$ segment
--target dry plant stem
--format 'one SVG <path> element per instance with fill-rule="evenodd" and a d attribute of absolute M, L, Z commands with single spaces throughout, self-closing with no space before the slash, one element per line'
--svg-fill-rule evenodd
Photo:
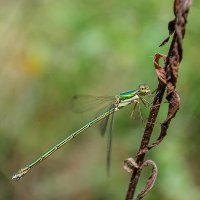
<path fill-rule="evenodd" d="M 152 108 L 149 115 L 147 124 L 146 125 L 144 133 L 139 150 L 140 151 L 148 146 L 150 140 L 151 134 L 153 130 L 154 126 L 159 110 L 165 90 L 165 86 L 160 84 L 158 86 L 157 93 L 159 90 L 159 92 L 154 99 L 153 103 Z M 135 190 L 140 176 L 141 170 L 135 168 L 132 175 L 129 185 L 129 188 L 127 193 L 126 200 L 132 200 L 134 195 Z M 143 153 L 138 156 L 136 160 L 136 163 L 140 166 L 142 165 L 144 161 L 145 153 Z M 155 105 L 159 105 L 160 106 L 155 106 Z"/>
<path fill-rule="evenodd" d="M 159 82 L 155 97 L 151 108 L 146 126 L 144 132 L 140 147 L 137 154 L 136 162 L 140 167 L 144 161 L 145 155 L 149 150 L 160 143 L 167 134 L 167 130 L 172 119 L 176 114 L 179 108 L 180 100 L 179 96 L 175 90 L 178 76 L 179 66 L 182 59 L 182 41 L 184 37 L 185 33 L 185 28 L 187 21 L 187 15 L 192 2 L 192 0 L 174 0 L 174 11 L 175 19 L 168 23 L 168 27 L 169 31 L 169 35 L 173 35 L 173 37 L 168 54 L 166 60 L 164 69 L 165 71 L 165 80 L 163 80 L 163 73 L 159 74 L 157 72 Z M 166 98 L 169 103 L 169 107 L 167 116 L 165 120 L 161 125 L 161 131 L 159 136 L 156 142 L 150 145 L 149 144 L 150 140 L 159 110 L 165 91 L 167 88 L 167 94 Z M 133 199 L 136 188 L 141 172 L 140 168 L 135 168 L 132 174 L 131 180 L 130 181 L 128 190 L 126 196 L 126 200 L 131 200 Z M 168 40 L 168 38 L 163 41 L 161 46 L 165 44 Z"/>

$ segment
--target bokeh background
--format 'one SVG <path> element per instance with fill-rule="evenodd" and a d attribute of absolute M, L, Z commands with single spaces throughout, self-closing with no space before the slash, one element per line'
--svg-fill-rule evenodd
<path fill-rule="evenodd" d="M 131 106 L 117 113 L 114 126 L 111 172 L 109 178 L 106 173 L 106 136 L 102 140 L 98 130 L 98 125 L 91 128 L 69 143 L 47 160 L 36 167 L 19 182 L 11 181 L 12 174 L 55 144 L 95 115 L 86 113 L 77 114 L 72 112 L 69 99 L 75 94 L 114 95 L 120 92 L 136 88 L 141 83 L 146 83 L 154 90 L 157 85 L 157 80 L 153 66 L 153 55 L 157 52 L 167 54 L 169 44 L 161 48 L 157 47 L 168 34 L 167 24 L 173 17 L 173 1 L 162 1 L 150 0 L 146 1 L 94 0 L 56 0 L 0 0 L 0 130 L 0 200 L 47 200 L 61 199 L 103 200 L 112 199 L 119 200 L 124 199 L 127 190 L 130 177 L 123 169 L 122 164 L 124 159 L 135 155 L 140 144 L 144 127 L 140 120 L 130 118 Z M 200 158 L 199 153 L 200 133 L 200 108 L 199 104 L 200 94 L 199 80 L 200 22 L 200 1 L 194 1 L 189 15 L 186 36 L 184 40 L 184 52 L 177 89 L 181 97 L 181 108 L 169 129 L 167 137 L 160 146 L 152 150 L 147 157 L 153 159 L 157 164 L 159 171 L 155 186 L 145 199 L 178 200 L 200 199 Z M 146 169 L 142 175 L 138 188 L 138 192 L 144 185 L 150 170 Z M 166 105 L 163 104 L 158 120 L 158 124 L 163 120 L 166 114 Z M 158 136 L 159 125 L 156 125 L 152 141 Z M 143 116 L 147 115 L 147 111 L 143 109 Z"/>

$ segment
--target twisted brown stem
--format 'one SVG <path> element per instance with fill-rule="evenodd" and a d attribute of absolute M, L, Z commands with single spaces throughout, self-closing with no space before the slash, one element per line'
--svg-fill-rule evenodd
<path fill-rule="evenodd" d="M 136 162 L 139 167 L 143 164 L 146 153 L 152 148 L 159 144 L 167 134 L 167 130 L 173 117 L 175 116 L 179 108 L 180 98 L 178 94 L 175 90 L 178 76 L 179 69 L 179 65 L 182 59 L 182 44 L 185 33 L 185 29 L 187 21 L 187 17 L 192 0 L 174 0 L 174 11 L 175 19 L 169 22 L 168 26 L 169 32 L 169 37 L 162 42 L 161 46 L 168 42 L 170 35 L 173 35 L 173 37 L 168 54 L 166 58 L 164 68 L 161 68 L 158 63 L 160 57 L 163 56 L 156 54 L 154 63 L 159 82 L 156 93 L 149 115 L 144 132 L 140 147 L 137 154 L 136 158 Z M 161 125 L 161 129 L 160 134 L 157 140 L 153 144 L 149 145 L 150 140 L 154 127 L 163 97 L 165 92 L 167 90 L 166 98 L 169 103 L 168 113 L 166 119 Z M 131 200 L 133 199 L 136 188 L 141 172 L 140 168 L 134 168 L 126 196 L 125 200 Z"/>

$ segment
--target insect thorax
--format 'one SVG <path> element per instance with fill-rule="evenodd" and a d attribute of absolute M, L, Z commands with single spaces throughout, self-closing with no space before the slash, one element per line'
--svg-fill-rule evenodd
<path fill-rule="evenodd" d="M 118 108 L 121 108 L 133 103 L 138 102 L 139 98 L 139 97 L 137 94 L 129 98 L 125 99 L 119 99 Z"/>

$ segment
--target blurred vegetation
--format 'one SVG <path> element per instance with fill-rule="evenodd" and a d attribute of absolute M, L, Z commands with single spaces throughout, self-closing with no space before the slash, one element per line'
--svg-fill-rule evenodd
<path fill-rule="evenodd" d="M 130 119 L 131 107 L 117 113 L 115 121 L 113 141 L 111 175 L 107 177 L 105 168 L 106 138 L 102 139 L 98 133 L 98 125 L 85 132 L 38 166 L 19 182 L 11 182 L 12 174 L 60 140 L 72 131 L 94 116 L 85 114 L 77 115 L 70 111 L 69 98 L 75 94 L 114 95 L 122 91 L 136 88 L 139 83 L 146 83 L 154 90 L 157 85 L 157 79 L 153 67 L 153 56 L 155 52 L 167 53 L 169 44 L 162 48 L 157 48 L 162 40 L 168 35 L 167 22 L 173 18 L 172 7 L 173 1 L 163 1 L 159 3 L 155 0 L 142 1 L 96 0 L 76 0 L 72 1 L 34 0 L 30 1 L 22 0 L 2 0 L 0 8 L 0 83 L 1 87 L 0 100 L 0 200 L 17 200 L 34 199 L 41 200 L 68 199 L 73 200 L 77 199 L 88 200 L 124 199 L 130 177 L 122 168 L 123 160 L 135 154 L 140 143 L 144 127 L 141 121 Z M 147 156 L 156 162 L 159 170 L 158 178 L 152 191 L 146 199 L 178 200 L 200 199 L 200 158 L 199 153 L 200 133 L 200 126 L 199 122 L 200 110 L 199 102 L 200 96 L 199 78 L 200 24 L 200 1 L 194 1 L 189 15 L 186 36 L 184 42 L 184 55 L 180 70 L 180 75 L 177 89 L 181 97 L 181 109 L 171 124 L 167 137 L 160 146 L 152 150 Z M 138 190 L 142 188 L 147 177 L 144 172 Z M 154 137 L 155 139 L 160 128 L 157 124 Z M 160 114 L 161 122 L 165 114 L 165 108 Z"/>

